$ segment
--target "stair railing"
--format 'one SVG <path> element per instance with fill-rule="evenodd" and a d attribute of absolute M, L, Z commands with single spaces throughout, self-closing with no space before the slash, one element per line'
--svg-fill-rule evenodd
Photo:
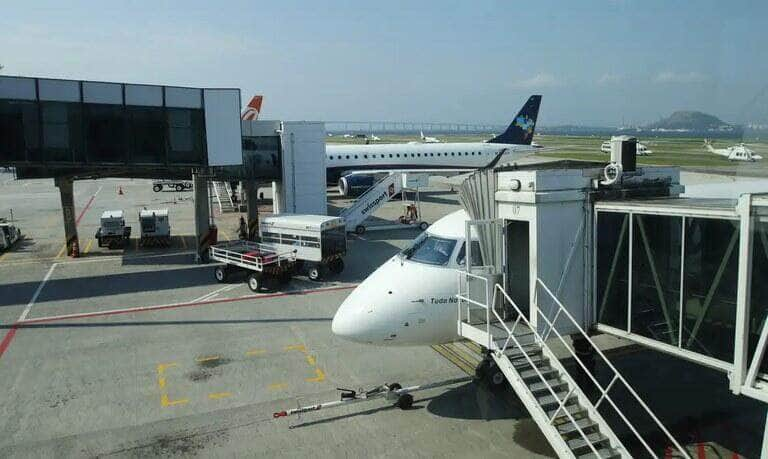
<path fill-rule="evenodd" d="M 558 408 L 548 420 L 549 424 L 553 425 L 561 410 L 596 457 L 601 457 L 593 443 L 589 440 L 588 435 L 581 427 L 573 416 L 565 407 L 576 388 L 572 386 L 566 396 L 561 399 L 535 364 L 523 346 L 514 334 L 514 332 L 521 321 L 530 329 L 539 345 L 549 349 L 545 342 L 514 302 L 506 293 L 499 284 L 495 284 L 492 297 L 492 302 L 488 305 L 488 278 L 463 271 L 459 271 L 459 293 L 457 294 L 459 311 L 459 319 L 462 320 L 461 309 L 462 301 L 484 308 L 486 312 L 486 331 L 488 338 L 487 349 L 495 353 L 498 358 L 504 354 L 511 341 L 524 357 L 539 379 L 545 386 L 552 397 L 558 404 Z M 499 291 L 512 306 L 517 313 L 517 317 L 510 329 L 493 306 L 496 302 Z M 508 334 L 503 346 L 499 348 L 491 332 L 490 327 L 491 312 Z M 469 285 L 470 279 L 476 279 L 483 282 L 485 295 L 485 304 L 471 298 L 469 294 Z M 462 285 L 467 285 L 467 295 L 463 294 Z M 467 322 L 469 318 L 469 306 L 466 307 Z M 466 277 L 463 283 L 461 277 Z"/>
<path fill-rule="evenodd" d="M 545 284 L 541 279 L 537 278 L 536 282 L 554 302 L 557 307 L 557 311 L 553 319 L 549 319 L 538 305 L 538 289 L 534 292 L 537 315 L 544 321 L 549 329 L 545 335 L 548 337 L 553 332 L 584 372 L 598 389 L 601 394 L 594 406 L 596 410 L 603 401 L 607 401 L 631 431 L 652 457 L 658 457 L 635 427 L 626 417 L 608 393 L 616 383 L 620 383 L 642 408 L 664 434 L 671 443 L 684 458 L 691 459 L 688 454 L 626 380 L 587 334 L 566 308 Z M 603 386 L 586 367 L 556 327 L 557 321 L 562 315 L 566 320 L 569 329 L 576 329 L 581 337 L 587 340 L 613 376 L 608 384 Z M 522 314 L 500 285 L 496 284 L 496 289 L 509 301 L 519 314 Z M 534 328 L 534 333 L 539 337 Z"/>

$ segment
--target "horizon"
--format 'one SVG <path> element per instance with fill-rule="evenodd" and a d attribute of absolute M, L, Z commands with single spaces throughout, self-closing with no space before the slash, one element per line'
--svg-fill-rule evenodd
<path fill-rule="evenodd" d="M 107 5 L 89 1 L 63 6 L 48 0 L 29 5 L 7 5 L 0 21 L 0 36 L 7 46 L 0 58 L 1 74 L 189 86 L 241 88 L 243 104 L 256 93 L 265 95 L 263 117 L 276 119 L 357 120 L 417 120 L 421 122 L 507 124 L 530 94 L 543 93 L 541 126 L 642 126 L 681 110 L 703 111 L 731 124 L 768 123 L 768 53 L 762 45 L 768 36 L 762 21 L 768 8 L 764 3 L 679 2 L 593 1 L 575 5 L 551 1 L 516 7 L 489 1 L 471 5 L 430 1 L 414 5 L 401 1 L 380 8 L 338 0 L 319 11 L 306 1 L 256 5 L 239 0 L 213 5 L 197 0 L 182 3 L 137 1 L 127 5 Z"/>

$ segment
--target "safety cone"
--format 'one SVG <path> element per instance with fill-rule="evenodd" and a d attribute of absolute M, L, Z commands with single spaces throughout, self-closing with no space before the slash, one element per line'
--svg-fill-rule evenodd
<path fill-rule="evenodd" d="M 123 191 L 121 186 L 119 186 L 118 191 L 118 195 L 124 195 Z"/>
<path fill-rule="evenodd" d="M 80 255 L 79 249 L 79 245 L 77 240 L 76 240 L 72 242 L 70 257 L 74 258 L 78 258 Z"/>

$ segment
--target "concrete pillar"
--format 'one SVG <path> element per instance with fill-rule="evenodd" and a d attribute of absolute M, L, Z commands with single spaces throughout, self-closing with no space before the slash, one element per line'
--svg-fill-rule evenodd
<path fill-rule="evenodd" d="M 79 256 L 79 243 L 77 231 L 77 224 L 75 214 L 73 187 L 74 182 L 72 178 L 64 177 L 57 177 L 54 184 L 59 188 L 61 204 L 62 206 L 65 235 L 66 251 L 69 256 Z"/>
<path fill-rule="evenodd" d="M 272 181 L 273 214 L 278 214 L 282 213 L 284 209 L 284 204 L 283 200 L 284 198 L 282 190 L 282 185 L 280 182 L 276 182 Z"/>
<path fill-rule="evenodd" d="M 243 184 L 246 197 L 247 209 L 248 240 L 259 242 L 259 222 L 258 199 L 258 187 L 256 182 L 252 180 L 248 181 L 244 181 Z"/>
<path fill-rule="evenodd" d="M 198 174 L 193 174 L 194 197 L 195 213 L 195 225 L 197 260 L 203 262 L 207 262 L 209 254 L 208 250 L 211 245 L 216 242 L 217 235 L 215 226 L 211 222 L 210 204 L 208 184 L 207 180 Z"/>

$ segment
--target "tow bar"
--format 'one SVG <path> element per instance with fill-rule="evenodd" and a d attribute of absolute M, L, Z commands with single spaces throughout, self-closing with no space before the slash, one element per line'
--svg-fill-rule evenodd
<path fill-rule="evenodd" d="M 394 401 L 394 406 L 406 410 L 412 406 L 413 402 L 413 397 L 411 393 L 443 386 L 467 382 L 471 381 L 472 377 L 462 377 L 431 383 L 407 387 L 403 388 L 400 384 L 396 383 L 384 384 L 367 391 L 337 388 L 340 393 L 340 399 L 332 401 L 290 409 L 273 413 L 273 418 L 277 418 L 300 414 L 314 411 L 383 398 L 387 400 Z"/>

